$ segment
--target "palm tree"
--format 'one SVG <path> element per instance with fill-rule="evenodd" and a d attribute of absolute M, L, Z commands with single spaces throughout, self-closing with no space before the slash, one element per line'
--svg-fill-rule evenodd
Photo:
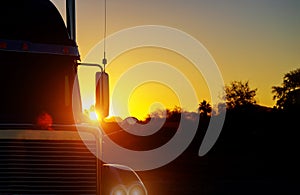
<path fill-rule="evenodd" d="M 211 114 L 212 110 L 212 108 L 210 104 L 205 100 L 203 100 L 199 105 L 198 109 L 198 113 L 200 113 L 200 115 L 206 117 Z"/>

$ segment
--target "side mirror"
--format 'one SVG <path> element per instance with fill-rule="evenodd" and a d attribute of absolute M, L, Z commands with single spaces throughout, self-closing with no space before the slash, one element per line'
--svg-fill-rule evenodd
<path fill-rule="evenodd" d="M 100 119 L 100 120 L 108 116 L 109 114 L 109 76 L 106 72 L 102 71 L 103 72 L 97 72 L 96 75 L 96 106 L 95 104 L 96 112 L 97 112 Z"/>

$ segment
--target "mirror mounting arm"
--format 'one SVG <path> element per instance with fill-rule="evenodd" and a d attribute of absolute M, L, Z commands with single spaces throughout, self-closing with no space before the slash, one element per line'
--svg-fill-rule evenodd
<path fill-rule="evenodd" d="M 104 71 L 102 66 L 98 64 L 88 63 L 78 63 L 78 66 L 86 66 L 95 67 L 99 67 L 101 70 L 102 73 Z"/>

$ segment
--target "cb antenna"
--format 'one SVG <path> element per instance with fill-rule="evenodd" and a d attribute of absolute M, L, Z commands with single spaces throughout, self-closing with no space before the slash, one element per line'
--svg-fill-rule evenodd
<path fill-rule="evenodd" d="M 104 50 L 103 57 L 104 55 L 102 62 L 104 67 L 103 69 L 105 73 L 105 68 L 107 63 L 106 54 L 106 42 L 107 26 L 107 11 L 106 0 L 104 0 L 104 37 L 103 44 Z"/>

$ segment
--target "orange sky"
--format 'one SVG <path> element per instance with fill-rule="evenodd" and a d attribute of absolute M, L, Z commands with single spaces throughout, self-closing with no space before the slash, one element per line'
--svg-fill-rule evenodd
<path fill-rule="evenodd" d="M 300 67 L 300 11 L 300 2 L 296 0 L 278 1 L 269 0 L 237 1 L 176 0 L 161 1 L 157 0 L 149 1 L 129 0 L 113 0 L 107 2 L 107 31 L 109 35 L 128 28 L 141 25 L 162 25 L 176 28 L 189 34 L 203 44 L 212 56 L 219 68 L 225 83 L 235 80 L 249 80 L 251 88 L 258 88 L 257 95 L 258 103 L 262 105 L 273 106 L 271 87 L 280 84 L 285 73 Z M 210 100 L 208 88 L 201 74 L 193 69 L 193 65 L 182 56 L 171 51 L 157 48 L 142 48 L 128 51 L 114 59 L 108 59 L 109 63 L 107 71 L 110 75 L 111 81 L 110 90 L 112 95 L 118 79 L 131 68 L 137 65 L 151 61 L 153 66 L 161 66 L 167 64 L 179 70 L 188 78 L 195 91 L 199 102 L 204 99 Z M 178 96 L 187 93 L 183 90 L 174 92 L 172 87 L 156 83 L 147 83 L 134 87 L 129 97 L 123 97 L 120 90 L 111 101 L 118 102 L 121 108 L 113 113 L 123 116 L 132 115 L 141 118 L 153 109 L 153 104 L 168 107 L 173 107 L 179 103 Z M 87 0 L 85 1 L 77 1 L 77 38 L 82 60 L 84 61 L 90 52 L 103 38 L 103 9 L 103 1 Z M 90 81 L 86 81 L 83 97 L 84 107 L 88 107 L 93 101 L 93 82 L 90 76 Z M 196 111 L 197 105 L 192 101 L 179 105 L 186 109 Z M 60 0 L 52 0 L 64 16 L 64 1 Z M 92 56 L 94 61 L 100 63 L 103 55 L 99 52 L 99 56 Z M 140 72 L 132 76 L 138 78 L 148 73 Z M 177 77 L 166 72 L 158 72 L 169 77 Z M 156 74 L 150 70 L 149 74 Z"/>

